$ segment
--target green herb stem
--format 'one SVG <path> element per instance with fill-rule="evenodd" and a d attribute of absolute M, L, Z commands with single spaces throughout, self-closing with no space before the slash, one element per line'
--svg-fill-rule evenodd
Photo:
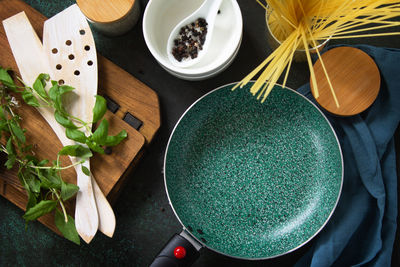
<path fill-rule="evenodd" d="M 79 118 L 69 114 L 67 114 L 69 118 L 70 118 L 80 123 L 81 125 L 82 123 L 82 127 L 86 127 L 87 128 L 89 123 L 88 123 L 84 121 Z"/>
<path fill-rule="evenodd" d="M 55 194 L 60 205 L 63 212 L 64 218 L 66 223 L 68 222 L 68 218 L 66 210 L 62 200 L 60 196 L 57 191 L 58 190 L 52 189 L 50 190 Z"/>
<path fill-rule="evenodd" d="M 63 170 L 76 166 L 85 162 L 85 160 L 80 160 L 82 161 L 79 161 L 70 165 L 62 167 L 56 166 L 58 167 L 48 166 L 30 166 L 31 168 L 36 169 L 50 169 Z"/>

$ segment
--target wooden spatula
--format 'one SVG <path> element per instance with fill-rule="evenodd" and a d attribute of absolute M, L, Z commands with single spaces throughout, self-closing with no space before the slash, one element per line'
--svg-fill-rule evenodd
<path fill-rule="evenodd" d="M 34 82 L 37 76 L 41 73 L 48 73 L 52 78 L 54 75 L 50 67 L 41 42 L 36 34 L 24 12 L 22 12 L 2 22 L 4 26 L 10 46 L 24 82 L 31 86 Z M 90 242 L 97 230 L 98 226 L 98 217 L 96 203 L 94 199 L 92 188 L 82 184 L 77 184 L 80 188 L 77 198 L 82 199 L 82 196 L 88 195 L 92 197 L 86 197 L 87 200 L 84 205 L 76 208 L 81 212 L 81 215 L 75 218 L 76 227 L 80 235 L 86 242 Z M 57 123 L 54 117 L 54 111 L 44 107 L 37 108 L 40 113 L 46 120 L 55 132 L 64 146 L 75 144 L 65 136 L 65 129 Z M 79 165 L 75 172 L 82 172 Z M 72 163 L 77 159 L 71 158 Z M 86 180 L 91 180 L 87 176 Z"/>
<path fill-rule="evenodd" d="M 85 17 L 81 12 L 76 3 L 48 20 L 44 23 L 43 43 L 43 47 L 55 79 L 62 83 L 65 83 L 74 87 L 77 95 L 70 94 L 71 97 L 66 99 L 67 108 L 71 114 L 82 119 L 87 122 L 92 121 L 93 117 L 92 111 L 95 104 L 95 97 L 97 94 L 98 71 L 97 70 L 97 55 L 94 40 L 89 26 Z M 78 172 L 78 187 L 87 187 L 89 192 L 92 184 L 95 191 L 96 202 L 99 215 L 99 229 L 105 234 L 112 237 L 115 227 L 115 217 L 111 207 L 98 186 L 92 174 L 90 180 L 82 171 Z M 89 195 L 84 196 L 78 193 L 76 207 L 75 220 L 79 220 L 79 216 L 84 216 L 82 220 L 86 218 L 86 213 L 93 212 L 86 210 Z M 89 169 L 89 162 L 83 164 Z M 88 134 L 88 130 L 84 133 Z"/>
<path fill-rule="evenodd" d="M 28 85 L 32 85 L 39 73 L 49 73 L 51 77 L 53 76 L 41 43 L 24 12 L 22 12 L 12 17 L 11 17 L 3 22 L 7 37 L 17 64 L 19 68 L 22 78 Z M 115 217 L 111 208 L 97 184 L 95 180 L 93 179 L 94 190 L 97 204 L 100 215 L 100 220 L 99 227 L 102 232 L 111 237 L 113 234 L 115 227 Z M 56 122 L 54 118 L 53 110 L 43 107 L 37 109 L 38 110 L 55 132 L 64 146 L 73 144 L 73 141 L 65 137 L 65 129 Z M 95 235 L 87 233 L 82 235 L 86 236 Z M 88 237 L 85 241 L 91 241 Z"/>

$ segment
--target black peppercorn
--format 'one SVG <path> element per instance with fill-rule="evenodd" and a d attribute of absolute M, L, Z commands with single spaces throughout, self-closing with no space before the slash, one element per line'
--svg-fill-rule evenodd
<path fill-rule="evenodd" d="M 199 50 L 202 50 L 206 38 L 207 30 L 207 26 L 208 24 L 204 18 L 198 18 L 196 21 L 192 22 L 185 26 L 181 28 L 179 32 L 179 36 L 174 40 L 174 46 L 171 52 L 175 59 L 180 62 L 184 59 L 190 58 L 193 59 L 197 57 Z"/>

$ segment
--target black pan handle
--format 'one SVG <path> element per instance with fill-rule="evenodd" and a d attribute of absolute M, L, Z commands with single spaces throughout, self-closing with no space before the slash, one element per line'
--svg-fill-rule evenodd
<path fill-rule="evenodd" d="M 159 253 L 150 266 L 151 267 L 177 267 L 190 266 L 198 259 L 200 255 L 199 250 L 202 246 L 199 244 L 195 246 L 184 237 L 182 236 L 189 236 L 183 231 L 180 236 L 178 233 L 173 236 Z M 197 242 L 193 239 L 192 242 Z"/>

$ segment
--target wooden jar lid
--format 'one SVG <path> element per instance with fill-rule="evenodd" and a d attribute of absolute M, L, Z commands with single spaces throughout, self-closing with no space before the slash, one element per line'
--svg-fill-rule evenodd
<path fill-rule="evenodd" d="M 359 49 L 351 47 L 337 47 L 326 52 L 321 56 L 331 82 L 340 106 L 341 107 L 337 107 L 320 61 L 320 58 L 314 65 L 314 69 L 318 88 L 319 96 L 316 100 L 322 107 L 331 113 L 343 116 L 349 116 L 357 114 L 368 108 L 375 100 L 379 92 L 381 80 L 379 70 L 372 58 L 366 53 Z M 310 79 L 310 84 L 312 89 L 314 88 Z M 314 89 L 312 91 L 314 97 Z"/>
<path fill-rule="evenodd" d="M 114 22 L 124 17 L 130 10 L 134 4 L 135 0 L 76 0 L 77 3 L 83 14 L 90 20 L 94 22 L 101 23 L 107 23 Z"/>

